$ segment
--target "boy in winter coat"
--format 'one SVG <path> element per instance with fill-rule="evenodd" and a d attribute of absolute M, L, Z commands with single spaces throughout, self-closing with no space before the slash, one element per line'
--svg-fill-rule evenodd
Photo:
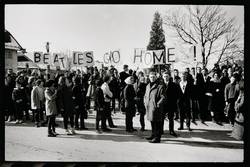
<path fill-rule="evenodd" d="M 102 81 L 101 80 L 97 80 L 96 83 L 97 89 L 96 87 L 95 97 L 96 113 L 96 127 L 97 133 L 100 133 L 99 127 L 99 123 L 101 120 L 101 127 L 103 131 L 107 130 L 107 127 L 105 127 L 105 116 L 103 108 L 104 108 L 104 97 L 103 92 L 101 88 L 102 84 Z"/>
<path fill-rule="evenodd" d="M 33 111 L 34 115 L 35 123 L 36 127 L 40 127 L 39 120 L 39 115 L 41 108 L 40 99 L 39 95 L 38 84 L 42 83 L 41 82 L 41 80 L 37 80 L 36 83 L 34 79 L 31 84 L 32 84 L 33 87 L 31 93 L 31 110 Z"/>

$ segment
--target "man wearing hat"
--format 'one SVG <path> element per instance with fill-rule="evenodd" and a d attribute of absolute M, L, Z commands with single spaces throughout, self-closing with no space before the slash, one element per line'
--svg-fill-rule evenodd
<path fill-rule="evenodd" d="M 124 71 L 120 72 L 120 76 L 121 86 L 122 91 L 125 86 L 126 86 L 125 79 L 130 76 L 129 73 L 128 65 L 125 64 L 123 67 Z"/>

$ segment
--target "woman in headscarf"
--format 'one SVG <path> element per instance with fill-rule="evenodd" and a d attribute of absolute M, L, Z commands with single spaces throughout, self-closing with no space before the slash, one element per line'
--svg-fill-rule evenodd
<path fill-rule="evenodd" d="M 125 106 L 126 120 L 126 131 L 128 132 L 132 132 L 137 130 L 133 128 L 133 118 L 135 115 L 136 110 L 135 103 L 135 99 L 136 95 L 133 84 L 134 84 L 134 77 L 131 76 L 125 79 L 126 86 L 123 91 L 124 91 Z"/>
<path fill-rule="evenodd" d="M 223 107 L 224 101 L 224 97 L 223 95 L 224 91 L 223 86 L 219 77 L 219 73 L 217 72 L 216 71 L 213 75 L 213 79 L 211 79 L 212 89 L 212 109 L 214 116 L 214 120 L 216 124 L 222 125 L 223 116 L 224 112 L 223 114 L 224 105 Z"/>

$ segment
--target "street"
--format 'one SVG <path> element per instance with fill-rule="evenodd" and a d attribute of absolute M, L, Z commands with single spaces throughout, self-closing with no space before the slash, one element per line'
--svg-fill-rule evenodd
<path fill-rule="evenodd" d="M 104 132 L 100 134 L 96 133 L 95 128 L 95 112 L 93 112 L 84 123 L 89 130 L 76 131 L 77 134 L 73 136 L 66 135 L 63 126 L 62 118 L 58 117 L 56 121 L 59 125 L 55 131 L 60 134 L 54 138 L 47 137 L 47 127 L 43 127 L 37 128 L 30 122 L 17 125 L 13 122 L 6 122 L 5 133 L 5 161 L 67 161 L 108 162 L 243 162 L 243 141 L 238 141 L 231 137 L 230 134 L 232 127 L 228 124 L 224 124 L 224 126 L 220 126 L 212 122 L 207 122 L 205 126 L 198 120 L 196 125 L 191 123 L 192 132 L 185 130 L 185 125 L 183 131 L 178 131 L 179 122 L 175 121 L 175 130 L 178 135 L 177 138 L 169 135 L 168 128 L 168 120 L 165 120 L 164 129 L 164 134 L 161 143 L 151 144 L 144 138 L 150 136 L 150 123 L 145 119 L 146 127 L 147 131 L 143 132 L 140 131 L 139 115 L 133 118 L 134 126 L 139 132 L 129 133 L 125 131 L 125 115 L 119 112 L 113 115 L 113 122 L 119 127 L 111 130 L 113 132 Z"/>

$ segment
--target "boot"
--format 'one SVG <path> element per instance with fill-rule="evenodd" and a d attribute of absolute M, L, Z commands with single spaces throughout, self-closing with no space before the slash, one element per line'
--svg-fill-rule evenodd
<path fill-rule="evenodd" d="M 56 137 L 56 136 L 51 130 L 49 131 L 48 132 L 48 137 Z"/>
<path fill-rule="evenodd" d="M 71 135 L 71 134 L 68 129 L 65 129 L 65 131 L 67 135 Z"/>
<path fill-rule="evenodd" d="M 75 129 L 73 128 L 70 129 L 72 135 L 76 134 Z"/>

